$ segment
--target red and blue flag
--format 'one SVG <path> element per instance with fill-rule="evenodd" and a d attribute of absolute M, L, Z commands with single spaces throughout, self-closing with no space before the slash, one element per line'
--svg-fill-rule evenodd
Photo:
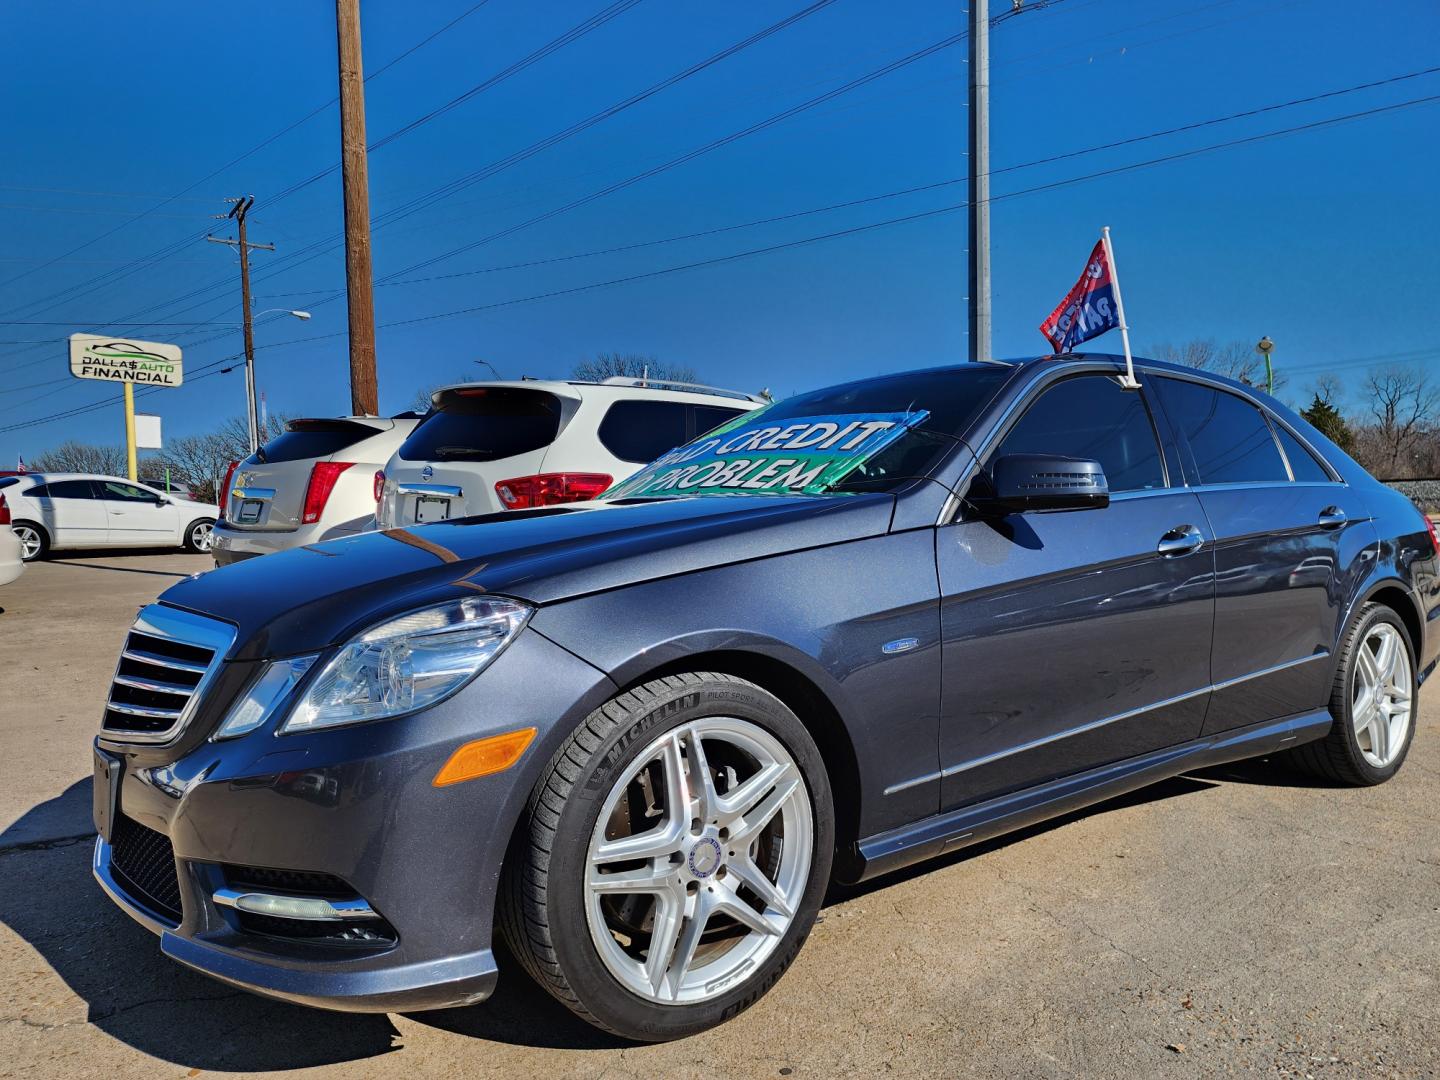
<path fill-rule="evenodd" d="M 1070 351 L 1079 344 L 1121 325 L 1115 294 L 1113 269 L 1108 258 L 1104 240 L 1095 245 L 1081 278 L 1039 328 L 1056 354 Z"/>

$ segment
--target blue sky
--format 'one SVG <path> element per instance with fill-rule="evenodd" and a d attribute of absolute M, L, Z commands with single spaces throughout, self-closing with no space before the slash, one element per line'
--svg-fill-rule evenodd
<path fill-rule="evenodd" d="M 135 6 L 83 1 L 9 8 L 0 35 L 0 236 L 0 428 L 96 403 L 104 408 L 0 434 L 0 465 L 70 438 L 115 443 L 123 437 L 118 391 L 66 379 L 65 335 L 142 314 L 158 323 L 122 333 L 185 347 L 188 385 L 139 398 L 177 436 L 244 409 L 241 373 L 198 377 L 241 349 L 238 329 L 160 323 L 239 322 L 238 276 L 231 251 L 198 239 L 229 194 L 255 193 L 251 238 L 278 246 L 254 257 L 256 307 L 311 308 L 311 322 L 266 317 L 257 328 L 259 382 L 273 411 L 326 416 L 349 411 L 343 291 L 339 174 L 334 172 L 271 204 L 272 197 L 338 162 L 333 7 L 257 1 L 244 9 L 156 0 Z M 400 327 L 387 324 L 565 290 L 963 203 L 964 184 L 638 250 L 497 269 L 699 232 L 965 177 L 966 48 L 963 41 L 763 131 L 406 277 L 472 274 L 376 288 L 382 411 L 408 408 L 418 389 L 493 364 L 506 376 L 560 376 L 598 350 L 636 351 L 693 367 L 709 382 L 787 394 L 849 378 L 965 358 L 965 214 L 957 212 L 708 267 Z M 993 177 L 994 353 L 1015 356 L 1044 350 L 1036 326 L 1074 281 L 1101 225 L 1111 225 L 1136 350 L 1164 340 L 1273 338 L 1294 397 L 1327 369 L 1357 386 L 1373 357 L 1435 365 L 1434 297 L 1440 295 L 1439 102 L 1006 199 L 1006 194 L 1201 147 L 1440 93 L 1440 73 Z M 1066 0 L 1006 21 L 992 33 L 992 168 L 996 170 L 1149 133 L 1440 66 L 1440 11 L 1431 0 L 1398 0 L 1379 9 L 1338 0 Z M 374 232 L 377 279 L 526 221 L 781 112 L 964 30 L 962 5 L 931 0 L 838 0 L 764 40 L 608 120 Z M 370 154 L 372 211 L 376 218 L 530 145 L 804 8 L 801 0 L 725 5 L 644 0 L 578 40 Z M 492 76 L 602 9 L 604 3 L 490 1 L 368 83 L 371 144 Z M 362 0 L 366 69 L 372 73 L 474 6 L 474 0 Z M 217 176 L 205 177 L 317 109 L 317 114 Z M 122 277 L 85 284 L 165 249 L 170 253 Z M 1115 333 L 1094 344 L 1119 351 Z"/>

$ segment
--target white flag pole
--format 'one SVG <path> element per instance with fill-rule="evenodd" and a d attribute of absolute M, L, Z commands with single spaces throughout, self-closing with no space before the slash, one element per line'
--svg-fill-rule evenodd
<path fill-rule="evenodd" d="M 1126 364 L 1126 372 L 1121 381 L 1121 385 L 1127 389 L 1139 389 L 1139 384 L 1134 375 L 1132 355 L 1117 268 L 1110 237 L 1109 227 L 1105 225 L 1102 229 L 1102 240 L 1109 265 Z"/>

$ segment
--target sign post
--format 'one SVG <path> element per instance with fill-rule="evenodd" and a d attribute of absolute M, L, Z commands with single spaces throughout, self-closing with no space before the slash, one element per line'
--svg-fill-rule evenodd
<path fill-rule="evenodd" d="M 75 378 L 120 382 L 123 388 L 128 476 L 131 481 L 138 479 L 134 386 L 179 387 L 183 381 L 182 349 L 175 345 L 111 338 L 106 336 L 76 333 L 69 338 L 70 372 Z"/>

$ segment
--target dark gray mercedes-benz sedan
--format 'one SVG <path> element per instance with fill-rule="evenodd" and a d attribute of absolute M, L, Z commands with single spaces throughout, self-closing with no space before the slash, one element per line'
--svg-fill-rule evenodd
<path fill-rule="evenodd" d="M 1400 769 L 1413 736 L 1418 686 L 1437 662 L 1437 539 L 1427 520 L 1287 408 L 1250 388 L 1194 371 L 1139 361 L 1140 390 L 1123 388 L 1113 356 L 1069 355 L 890 375 L 791 398 L 738 418 L 651 464 L 594 503 L 551 506 L 362 535 L 267 556 L 184 580 L 142 611 L 123 648 L 95 749 L 96 878 L 118 904 L 157 934 L 166 955 L 224 981 L 278 998 L 341 1010 L 412 1010 L 480 1002 L 496 985 L 498 947 L 586 1020 L 632 1039 L 661 1040 L 702 1031 L 756 1002 L 796 957 L 831 881 L 857 882 L 1200 766 L 1266 754 L 1342 784 L 1379 784 Z"/>

